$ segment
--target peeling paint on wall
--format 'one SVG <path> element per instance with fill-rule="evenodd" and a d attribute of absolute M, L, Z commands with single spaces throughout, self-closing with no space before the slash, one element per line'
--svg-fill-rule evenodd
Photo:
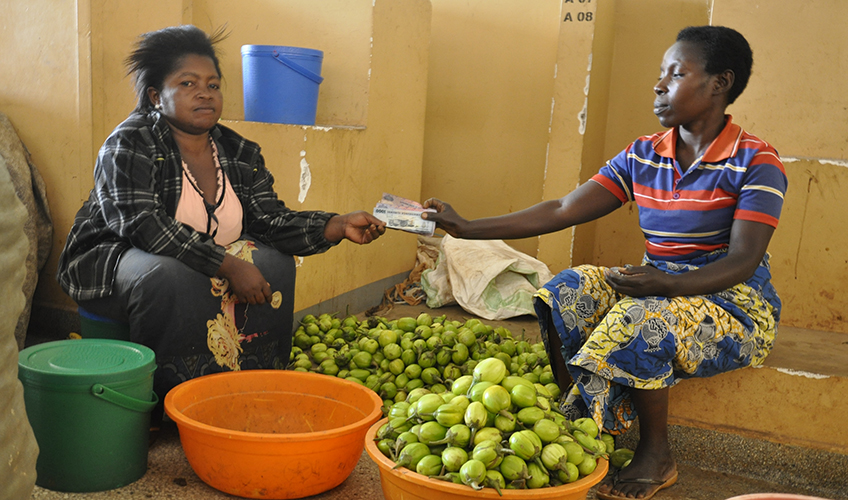
<path fill-rule="evenodd" d="M 553 119 L 554 115 L 555 107 L 555 102 L 556 104 L 555 98 L 552 98 L 551 102 L 550 117 L 549 121 L 548 134 L 550 135 L 552 132 Z M 550 142 L 547 143 L 550 144 Z"/>
<path fill-rule="evenodd" d="M 588 57 L 587 73 L 583 90 L 584 96 L 584 102 L 582 110 L 578 114 L 579 125 L 578 130 L 580 135 L 585 135 L 588 107 L 588 98 L 590 86 L 590 80 L 592 65 L 592 54 L 590 53 Z"/>
<path fill-rule="evenodd" d="M 299 203 L 303 203 L 306 197 L 311 184 L 311 173 L 308 162 L 305 159 L 306 152 L 304 149 L 301 153 L 301 158 L 300 165 L 301 169 L 300 182 L 300 190 L 298 198 Z"/>
<path fill-rule="evenodd" d="M 794 157 L 781 157 L 781 161 L 784 163 L 788 163 L 806 161 L 816 161 L 820 164 L 825 165 L 831 165 L 843 167 L 848 167 L 848 161 L 844 160 L 832 159 L 812 158 Z"/>
<path fill-rule="evenodd" d="M 579 126 L 578 130 L 580 135 L 584 135 L 586 128 L 587 111 L 588 103 L 588 98 L 584 98 L 584 104 L 582 110 L 578 114 Z"/>

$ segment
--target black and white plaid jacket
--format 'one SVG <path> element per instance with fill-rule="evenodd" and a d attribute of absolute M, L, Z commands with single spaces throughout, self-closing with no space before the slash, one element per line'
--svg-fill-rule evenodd
<path fill-rule="evenodd" d="M 205 275 L 214 276 L 221 264 L 226 251 L 210 237 L 174 219 L 182 187 L 181 158 L 166 120 L 156 110 L 148 113 L 133 113 L 113 131 L 100 149 L 94 171 L 95 185 L 89 197 L 77 214 L 58 264 L 58 280 L 61 287 L 76 301 L 110 296 L 116 267 L 121 254 L 132 247 L 155 254 L 173 257 Z M 229 128 L 218 124 L 210 132 L 218 147 L 220 163 L 243 207 L 243 232 L 287 254 L 310 255 L 325 251 L 334 245 L 322 236 L 325 225 L 333 213 L 314 211 L 293 211 L 286 207 L 273 190 L 274 178 L 266 168 L 258 145 L 245 139 Z"/>

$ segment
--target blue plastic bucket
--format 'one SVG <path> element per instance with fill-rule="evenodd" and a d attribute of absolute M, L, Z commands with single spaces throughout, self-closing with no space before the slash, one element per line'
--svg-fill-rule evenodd
<path fill-rule="evenodd" d="M 262 45 L 244 45 L 241 50 L 242 54 L 245 120 L 250 121 L 288 124 L 315 125 L 319 86 L 323 79 L 320 75 L 324 52 L 318 50 L 294 47 Z"/>
<path fill-rule="evenodd" d="M 97 315 L 79 307 L 78 310 L 80 317 L 80 335 L 84 338 L 103 338 L 121 340 L 126 341 L 130 341 L 130 328 L 128 324 Z"/>

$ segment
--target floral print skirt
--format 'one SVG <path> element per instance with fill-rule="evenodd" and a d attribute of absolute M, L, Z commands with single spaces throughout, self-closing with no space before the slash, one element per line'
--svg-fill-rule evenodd
<path fill-rule="evenodd" d="M 561 408 L 571 419 L 588 415 L 611 434 L 618 434 L 629 428 L 636 416 L 627 388 L 658 389 L 673 386 L 684 378 L 710 376 L 740 368 L 761 365 L 773 346 L 779 320 L 781 303 L 771 283 L 767 254 L 752 279 L 716 294 L 680 297 L 631 297 L 618 294 L 604 280 L 604 267 L 584 265 L 563 271 L 535 294 L 535 307 L 549 356 L 562 355 L 573 382 L 571 387 L 563 390 Z M 686 262 L 658 261 L 645 257 L 642 263 L 672 274 L 686 273 L 723 257 L 726 251 L 717 251 Z M 562 343 L 562 353 L 551 353 L 548 343 L 548 331 L 553 326 Z"/>
<path fill-rule="evenodd" d="M 104 299 L 81 302 L 80 306 L 93 313 L 130 324 L 130 341 L 151 347 L 156 356 L 157 368 L 154 374 L 154 390 L 162 401 L 169 390 L 183 381 L 211 373 L 249 369 L 280 369 L 287 364 L 292 342 L 295 276 L 295 259 L 259 242 L 243 239 L 226 246 L 228 253 L 256 265 L 270 284 L 275 300 L 272 304 L 252 305 L 238 303 L 230 291 L 226 280 L 205 276 L 173 258 L 153 255 L 134 248 L 125 252 L 119 262 L 112 295 Z"/>

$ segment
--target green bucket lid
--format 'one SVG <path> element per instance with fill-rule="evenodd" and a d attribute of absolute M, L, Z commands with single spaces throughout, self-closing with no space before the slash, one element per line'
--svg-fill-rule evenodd
<path fill-rule="evenodd" d="M 25 384 L 70 388 L 76 386 L 84 389 L 95 383 L 104 384 L 134 381 L 150 376 L 156 367 L 154 351 L 145 346 L 125 341 L 108 339 L 74 339 L 49 342 L 29 347 L 19 352 L 18 378 Z"/>

